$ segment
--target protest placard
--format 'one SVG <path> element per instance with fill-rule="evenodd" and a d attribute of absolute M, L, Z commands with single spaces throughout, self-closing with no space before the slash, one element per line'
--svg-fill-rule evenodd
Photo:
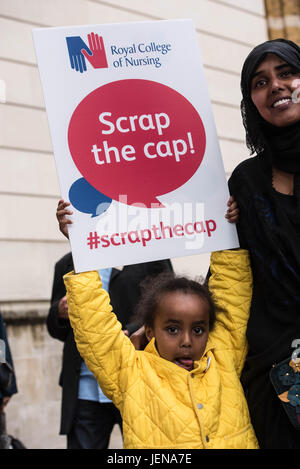
<path fill-rule="evenodd" d="M 224 219 L 229 194 L 195 29 L 192 20 L 171 20 L 133 23 L 35 29 L 33 34 L 62 197 L 72 203 L 73 223 L 68 231 L 76 272 L 193 254 L 238 246 L 236 229 Z"/>

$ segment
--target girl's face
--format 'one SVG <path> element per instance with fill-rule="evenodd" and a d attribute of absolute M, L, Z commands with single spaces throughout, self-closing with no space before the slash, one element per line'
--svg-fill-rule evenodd
<path fill-rule="evenodd" d="M 205 350 L 209 332 L 209 305 L 206 299 L 203 299 L 197 295 L 192 293 L 185 293 L 179 290 L 174 292 L 167 293 L 162 296 L 155 314 L 154 324 L 153 328 L 146 326 L 145 330 L 148 341 L 154 337 L 157 349 L 161 357 L 178 365 L 189 371 L 193 369 L 195 360 L 199 360 L 202 356 Z"/>
<path fill-rule="evenodd" d="M 272 125 L 279 127 L 284 127 L 295 123 L 300 120 L 300 92 L 295 92 L 296 89 L 300 87 L 300 72 L 298 72 L 290 65 L 275 54 L 267 54 L 266 58 L 257 68 L 251 83 L 251 97 L 253 102 L 262 118 Z"/>

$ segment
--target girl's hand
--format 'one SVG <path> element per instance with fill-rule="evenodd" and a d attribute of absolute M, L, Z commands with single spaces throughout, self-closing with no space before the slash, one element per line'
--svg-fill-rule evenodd
<path fill-rule="evenodd" d="M 69 239 L 68 230 L 68 229 L 67 225 L 73 223 L 71 219 L 66 218 L 66 215 L 71 215 L 74 213 L 66 208 L 71 204 L 69 202 L 65 202 L 62 198 L 60 201 L 59 199 L 58 206 L 56 212 L 56 216 L 59 224 L 59 228 L 62 233 L 65 237 Z"/>
<path fill-rule="evenodd" d="M 229 223 L 237 223 L 239 220 L 239 209 L 236 201 L 235 201 L 233 196 L 230 196 L 229 201 L 228 199 L 227 206 L 229 207 L 225 216 L 227 219 Z"/>

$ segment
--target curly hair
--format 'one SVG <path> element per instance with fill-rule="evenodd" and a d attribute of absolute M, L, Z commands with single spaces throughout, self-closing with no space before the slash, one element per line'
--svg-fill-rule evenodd
<path fill-rule="evenodd" d="M 215 306 L 209 290 L 205 283 L 200 283 L 194 280 L 189 279 L 185 277 L 176 276 L 173 272 L 162 272 L 161 274 L 144 280 L 140 285 L 141 291 L 141 297 L 135 311 L 134 322 L 152 327 L 153 327 L 155 317 L 160 301 L 165 294 L 180 291 L 186 294 L 194 294 L 207 301 L 209 308 L 209 330 L 212 330 L 216 319 Z"/>

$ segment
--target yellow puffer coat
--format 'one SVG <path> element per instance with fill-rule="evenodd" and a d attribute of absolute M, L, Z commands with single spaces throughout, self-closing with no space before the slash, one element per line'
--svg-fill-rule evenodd
<path fill-rule="evenodd" d="M 70 318 L 79 352 L 89 368 L 94 374 L 104 392 L 120 410 L 123 420 L 124 447 L 134 449 L 159 449 L 242 448 L 249 449 L 258 447 L 255 435 L 251 425 L 247 405 L 239 378 L 244 362 L 247 350 L 245 335 L 252 291 L 252 280 L 247 251 L 223 251 L 212 254 L 210 287 L 217 305 L 217 321 L 214 328 L 210 333 L 205 353 L 190 372 L 160 357 L 155 347 L 153 338 L 144 351 L 137 351 L 121 329 L 121 325 L 112 311 L 107 293 L 102 289 L 98 272 L 90 272 L 79 274 L 68 273 L 64 278 L 66 284 Z"/>

